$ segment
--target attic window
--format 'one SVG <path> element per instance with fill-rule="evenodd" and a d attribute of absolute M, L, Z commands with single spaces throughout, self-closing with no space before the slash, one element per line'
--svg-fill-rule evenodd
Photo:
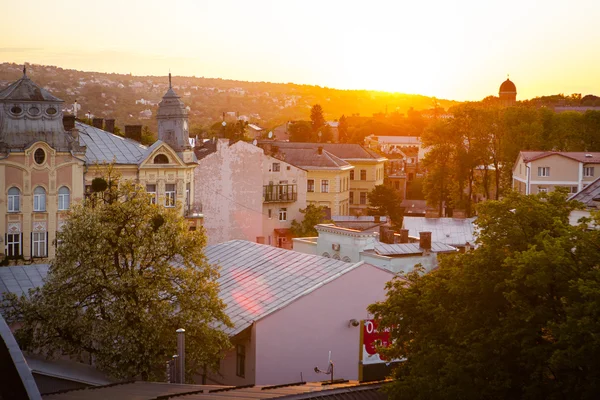
<path fill-rule="evenodd" d="M 158 154 L 154 159 L 154 164 L 168 164 L 169 162 L 169 160 L 167 156 L 163 154 Z"/>
<path fill-rule="evenodd" d="M 46 112 L 49 115 L 53 115 L 57 113 L 57 112 L 56 108 L 51 107 L 47 109 Z"/>
<path fill-rule="evenodd" d="M 46 157 L 44 150 L 40 148 L 38 148 L 34 153 L 34 159 L 36 163 L 40 165 L 43 164 L 45 160 L 45 155 Z"/>
<path fill-rule="evenodd" d="M 22 108 L 17 106 L 13 106 L 10 111 L 12 112 L 10 113 L 17 114 L 21 114 L 22 112 Z"/>

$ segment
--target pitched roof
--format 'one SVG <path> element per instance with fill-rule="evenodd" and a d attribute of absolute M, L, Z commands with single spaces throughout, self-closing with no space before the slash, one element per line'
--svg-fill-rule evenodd
<path fill-rule="evenodd" d="M 361 263 L 351 263 L 319 256 L 306 254 L 242 240 L 235 240 L 206 247 L 205 254 L 209 263 L 221 266 L 221 275 L 218 281 L 220 285 L 220 296 L 226 305 L 226 313 L 234 324 L 234 328 L 225 330 L 229 335 L 234 335 L 251 326 L 253 322 L 266 316 L 338 277 L 358 267 Z"/>
<path fill-rule="evenodd" d="M 289 142 L 281 142 L 266 141 L 259 142 L 259 146 L 265 149 L 265 153 L 282 160 L 288 163 L 308 170 L 313 169 L 329 169 L 336 170 L 353 169 L 352 165 L 328 151 L 324 149 L 319 155 L 318 146 L 313 146 L 309 143 L 291 143 L 291 147 Z M 271 145 L 271 149 L 278 147 L 277 153 L 268 151 L 267 147 Z"/>
<path fill-rule="evenodd" d="M 600 163 L 600 152 L 568 152 L 546 151 L 521 151 L 520 154 L 524 162 L 530 162 L 539 159 L 554 155 L 558 155 L 572 159 L 579 162 L 586 163 Z"/>
<path fill-rule="evenodd" d="M 0 91 L 0 101 L 13 101 L 17 102 L 22 101 L 32 101 L 37 102 L 41 101 L 60 102 L 64 101 L 54 96 L 44 89 L 40 87 L 32 81 L 24 73 L 23 77 L 7 86 L 7 87 Z"/>
<path fill-rule="evenodd" d="M 33 265 L 27 265 L 3 267 L 0 268 L 0 299 L 2 298 L 2 294 L 6 292 L 13 293 L 18 296 L 27 295 L 29 290 L 37 287 L 42 286 L 44 280 L 48 272 L 49 264 L 35 264 Z"/>
<path fill-rule="evenodd" d="M 117 164 L 136 164 L 145 158 L 148 148 L 138 142 L 118 136 L 98 128 L 78 122 L 76 122 L 76 126 L 79 131 L 79 139 L 81 144 L 87 147 L 85 155 L 85 161 L 90 164 L 107 162 L 108 164 L 114 160 Z"/>
<path fill-rule="evenodd" d="M 408 229 L 410 236 L 418 237 L 420 232 L 432 232 L 432 243 L 437 242 L 452 246 L 464 246 L 468 241 L 472 246 L 475 242 L 476 230 L 474 224 L 475 218 L 432 218 L 405 216 L 403 220 L 403 228 Z"/>
<path fill-rule="evenodd" d="M 424 250 L 419 243 L 388 244 L 379 242 L 374 247 L 374 251 L 378 254 L 388 256 L 399 255 L 422 254 Z M 457 248 L 444 244 L 445 243 L 432 242 L 431 252 L 435 253 L 456 252 Z"/>
<path fill-rule="evenodd" d="M 316 152 L 320 146 L 321 147 L 328 152 L 341 159 L 357 159 L 374 160 L 385 159 L 385 157 L 377 153 L 358 144 L 334 143 L 323 143 L 301 142 L 262 141 L 259 143 L 270 143 L 274 146 L 278 146 L 280 150 L 285 149 L 310 149 Z"/>
<path fill-rule="evenodd" d="M 600 204 L 600 178 L 597 179 L 584 188 L 580 191 L 572 195 L 569 199 L 570 200 L 578 201 L 584 203 L 588 207 L 593 208 L 597 208 Z"/>

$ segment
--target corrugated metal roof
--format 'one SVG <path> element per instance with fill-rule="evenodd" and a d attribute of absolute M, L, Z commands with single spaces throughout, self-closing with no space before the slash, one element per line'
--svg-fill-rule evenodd
<path fill-rule="evenodd" d="M 49 266 L 48 264 L 36 264 L 32 265 L 13 266 L 5 267 L 0 267 L 0 299 L 3 293 L 7 292 L 16 294 L 18 296 L 27 295 L 29 290 L 41 286 L 48 272 Z"/>
<path fill-rule="evenodd" d="M 132 140 L 124 138 L 86 124 L 76 122 L 76 126 L 79 131 L 79 136 L 80 144 L 86 146 L 85 160 L 88 164 L 101 163 L 110 163 L 114 160 L 118 164 L 137 164 L 145 158 L 151 149 Z M 156 141 L 152 148 L 154 148 L 162 143 L 161 141 Z"/>
<path fill-rule="evenodd" d="M 475 239 L 476 230 L 473 222 L 476 218 L 467 218 L 463 219 L 453 218 L 432 218 L 405 216 L 403 220 L 403 228 L 409 230 L 409 236 L 419 237 L 420 232 L 432 232 L 432 242 L 437 242 L 453 246 L 464 246 L 468 241 L 471 245 L 475 244 Z"/>
<path fill-rule="evenodd" d="M 283 307 L 289 303 L 314 290 L 320 286 L 357 267 L 362 263 L 353 264 L 329 258 L 306 254 L 241 240 L 236 240 L 209 246 L 204 250 L 208 261 L 221 267 L 221 276 L 218 281 L 220 285 L 220 296 L 226 305 L 226 313 L 234 324 L 234 328 L 225 330 L 229 335 L 234 335 L 249 327 L 252 323 Z"/>
<path fill-rule="evenodd" d="M 375 252 L 381 255 L 391 256 L 394 255 L 402 255 L 419 254 L 423 253 L 424 249 L 420 247 L 419 243 L 387 244 L 379 242 L 374 247 Z M 454 252 L 458 250 L 454 247 L 450 246 L 443 243 L 433 242 L 431 248 L 431 252 L 435 253 L 442 252 Z"/>

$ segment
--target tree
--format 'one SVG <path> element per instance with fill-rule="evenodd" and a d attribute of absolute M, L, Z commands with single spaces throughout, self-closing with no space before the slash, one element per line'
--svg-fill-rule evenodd
<path fill-rule="evenodd" d="M 323 128 L 325 124 L 325 120 L 323 114 L 323 110 L 320 104 L 315 104 L 311 109 L 311 127 L 314 137 L 316 137 L 317 133 Z"/>
<path fill-rule="evenodd" d="M 347 143 L 349 139 L 348 132 L 348 123 L 346 118 L 345 115 L 342 115 L 339 120 L 338 123 L 338 134 L 339 142 L 342 143 Z"/>
<path fill-rule="evenodd" d="M 305 121 L 294 121 L 289 124 L 290 142 L 310 142 L 312 137 L 311 127 L 309 122 Z"/>
<path fill-rule="evenodd" d="M 324 206 L 317 206 L 313 204 L 309 204 L 305 209 L 300 209 L 300 211 L 304 216 L 303 221 L 299 222 L 294 219 L 291 223 L 291 231 L 295 237 L 313 237 L 318 235 L 315 226 L 322 223 L 329 223 Z"/>
<path fill-rule="evenodd" d="M 398 194 L 397 191 L 390 187 L 383 185 L 377 185 L 372 191 L 367 194 L 369 205 L 368 211 L 369 215 L 389 216 L 394 229 L 401 229 L 403 220 L 404 209 L 401 205 L 402 200 Z"/>
<path fill-rule="evenodd" d="M 392 347 L 381 351 L 391 358 L 407 358 L 394 372 L 395 381 L 388 388 L 391 399 L 595 399 L 600 388 L 600 273 L 597 267 L 600 263 L 600 231 L 588 229 L 587 224 L 575 227 L 568 225 L 569 212 L 578 205 L 565 200 L 565 193 L 557 192 L 535 196 L 525 196 L 511 192 L 501 201 L 489 201 L 479 205 L 479 247 L 473 251 L 441 258 L 439 269 L 424 276 L 418 269 L 388 284 L 388 295 L 385 301 L 370 306 L 369 310 L 380 320 L 380 327 L 391 329 Z M 600 222 L 599 213 L 594 220 Z"/>
<path fill-rule="evenodd" d="M 147 146 L 153 144 L 156 140 L 155 134 L 151 132 L 148 126 L 144 126 L 142 130 L 141 143 L 142 144 Z"/>
<path fill-rule="evenodd" d="M 218 270 L 207 263 L 202 249 L 206 245 L 203 231 L 189 231 L 186 222 L 176 210 L 153 204 L 142 187 L 127 181 L 118 182 L 110 167 L 104 178 L 106 185 L 96 184 L 97 191 L 81 204 L 74 205 L 58 237 L 57 256 L 51 265 L 45 285 L 30 292 L 28 297 L 7 296 L 2 310 L 9 321 L 21 325 L 15 335 L 24 350 L 49 356 L 65 354 L 77 358 L 90 357 L 99 369 L 119 379 L 164 380 L 164 364 L 176 351 L 175 329 L 186 328 L 186 370 L 191 378 L 201 367 L 218 368 L 221 352 L 229 347 L 228 336 L 216 327 L 231 325 L 224 311 L 224 303 L 219 299 Z"/>

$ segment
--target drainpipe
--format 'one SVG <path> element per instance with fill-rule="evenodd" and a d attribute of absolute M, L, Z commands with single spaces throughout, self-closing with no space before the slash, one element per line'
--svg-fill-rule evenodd
<path fill-rule="evenodd" d="M 526 165 L 527 175 L 526 191 L 525 195 L 529 195 L 531 191 L 530 186 L 531 167 L 531 163 L 527 163 Z"/>
<path fill-rule="evenodd" d="M 581 191 L 583 188 L 583 170 L 584 164 L 580 162 L 579 164 L 578 177 L 578 191 Z"/>
<path fill-rule="evenodd" d="M 176 331 L 177 333 L 177 350 L 178 356 L 177 360 L 178 366 L 178 383 L 185 384 L 185 329 L 181 328 Z"/>

